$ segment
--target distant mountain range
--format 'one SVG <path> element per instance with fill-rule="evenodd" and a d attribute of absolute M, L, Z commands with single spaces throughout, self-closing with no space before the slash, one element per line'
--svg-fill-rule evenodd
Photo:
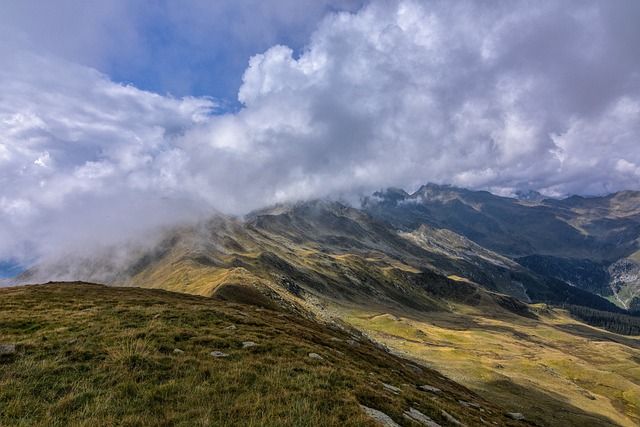
<path fill-rule="evenodd" d="M 88 258 L 66 258 L 64 262 L 36 266 L 13 280 L 20 283 L 47 280 L 88 280 L 111 284 L 157 287 L 205 295 L 219 292 L 221 285 L 251 280 L 264 290 L 293 297 L 358 301 L 363 298 L 390 300 L 400 304 L 437 306 L 440 289 L 432 292 L 425 283 L 435 281 L 446 287 L 457 281 L 456 289 L 474 287 L 511 296 L 527 303 L 542 302 L 579 305 L 610 311 L 640 307 L 640 193 L 627 191 L 596 198 L 572 197 L 564 200 L 546 199 L 530 194 L 524 199 L 499 197 L 487 192 L 427 184 L 411 195 L 400 189 L 386 189 L 364 199 L 360 209 L 333 202 L 319 200 L 279 205 L 251 213 L 244 220 L 218 215 L 206 223 L 170 230 L 156 247 L 135 249 L 123 260 L 114 261 L 112 254 Z M 405 300 L 408 289 L 420 295 Z"/>
<path fill-rule="evenodd" d="M 410 195 L 401 190 L 390 189 L 376 194 L 365 201 L 364 210 L 376 218 L 387 221 L 395 227 L 414 231 L 425 224 L 437 229 L 447 229 L 464 236 L 475 243 L 508 258 L 541 275 L 561 280 L 571 285 L 605 297 L 625 308 L 640 306 L 640 192 L 624 191 L 604 197 L 586 198 L 575 196 L 562 200 L 546 199 L 528 194 L 525 200 L 499 197 L 486 192 L 429 184 Z"/>

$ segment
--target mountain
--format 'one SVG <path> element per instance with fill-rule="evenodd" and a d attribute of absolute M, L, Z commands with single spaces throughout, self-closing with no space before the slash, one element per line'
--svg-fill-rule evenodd
<path fill-rule="evenodd" d="M 245 425 L 266 426 L 377 426 L 362 406 L 378 410 L 405 426 L 416 426 L 405 414 L 426 416 L 442 425 L 481 425 L 484 421 L 505 426 L 532 425 L 505 417 L 509 406 L 500 407 L 430 369 L 391 354 L 352 329 L 326 326 L 281 310 L 157 290 L 115 288 L 86 283 L 52 283 L 41 285 L 0 289 L 0 403 L 0 425 L 7 426 L 103 425 L 187 426 L 200 425 L 231 426 Z M 431 387 L 425 392 L 419 386 Z"/>
<path fill-rule="evenodd" d="M 427 185 L 412 195 L 394 188 L 365 199 L 361 209 L 323 200 L 283 204 L 254 212 L 241 219 L 219 215 L 201 223 L 165 230 L 154 244 L 134 245 L 73 257 L 34 267 L 14 279 L 14 283 L 35 283 L 50 280 L 88 280 L 113 285 L 163 289 L 284 312 L 306 321 L 357 330 L 396 353 L 442 372 L 492 402 L 507 402 L 509 407 L 539 425 L 635 425 L 640 419 L 640 378 L 636 367 L 640 357 L 639 340 L 617 334 L 639 335 L 640 319 L 593 293 L 608 289 L 614 271 L 621 287 L 617 297 L 632 292 L 637 252 L 637 194 L 629 192 L 596 199 L 520 200 L 450 187 Z"/>
<path fill-rule="evenodd" d="M 563 200 L 532 198 L 526 200 L 500 197 L 487 192 L 428 184 L 411 194 L 391 189 L 376 193 L 364 201 L 364 210 L 375 218 L 386 221 L 397 228 L 414 230 L 425 224 L 437 229 L 446 229 L 462 235 L 477 244 L 515 261 L 528 269 L 543 275 L 561 280 L 572 285 L 606 297 L 626 308 L 634 304 L 633 298 L 640 293 L 640 192 L 624 191 L 604 197 L 586 198 L 575 196 Z"/>

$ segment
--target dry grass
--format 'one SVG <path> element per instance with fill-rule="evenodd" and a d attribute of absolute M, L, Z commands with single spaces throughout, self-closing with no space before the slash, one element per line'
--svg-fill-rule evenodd
<path fill-rule="evenodd" d="M 577 426 L 638 425 L 640 416 L 640 341 L 616 335 L 583 325 L 572 319 L 562 310 L 540 310 L 540 319 L 536 320 L 500 314 L 484 307 L 480 309 L 460 306 L 454 313 L 432 313 L 408 317 L 379 314 L 352 310 L 345 313 L 349 322 L 400 353 L 427 363 L 456 381 L 469 387 L 490 400 L 503 402 L 514 411 L 520 412 L 541 425 Z"/>
<path fill-rule="evenodd" d="M 42 285 L 0 289 L 0 343 L 16 344 L 16 353 L 0 357 L 0 426 L 375 426 L 358 405 L 362 404 L 385 411 L 403 426 L 413 425 L 402 417 L 402 412 L 414 407 L 446 426 L 441 411 L 446 410 L 468 426 L 481 425 L 480 418 L 503 425 L 517 425 L 503 416 L 503 410 L 492 405 L 460 386 L 427 369 L 419 373 L 405 366 L 407 361 L 390 355 L 362 338 L 356 344 L 349 333 L 312 322 L 292 314 L 164 291 L 133 288 L 115 288 L 76 283 Z M 418 391 L 415 385 L 430 384 L 445 391 L 441 397 Z M 457 400 L 481 402 L 485 412 L 463 406 Z M 398 386 L 403 391 L 397 396 L 383 389 L 382 382 Z M 229 353 L 228 358 L 215 358 L 209 354 L 215 350 Z M 258 346 L 242 349 L 242 341 L 255 341 Z M 310 352 L 319 353 L 325 359 L 315 360 L 307 357 Z"/>

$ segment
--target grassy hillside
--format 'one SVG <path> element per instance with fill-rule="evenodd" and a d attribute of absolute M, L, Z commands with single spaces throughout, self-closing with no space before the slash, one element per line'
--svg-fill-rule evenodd
<path fill-rule="evenodd" d="M 419 425 L 402 416 L 412 407 L 444 426 L 456 424 L 443 412 L 470 427 L 487 423 L 501 425 L 526 425 L 503 416 L 509 408 L 500 408 L 428 368 L 420 368 L 386 352 L 359 336 L 337 327 L 329 327 L 283 311 L 232 302 L 233 292 L 226 294 L 227 301 L 149 289 L 108 287 L 83 283 L 52 283 L 0 289 L 0 345 L 4 346 L 0 358 L 0 426 L 376 426 L 359 405 L 381 410 L 403 426 Z M 440 394 L 417 390 L 417 385 L 429 385 L 443 390 Z M 224 353 L 229 357 L 213 357 L 214 350 Z M 309 357 L 310 353 L 318 354 L 322 359 Z M 385 388 L 384 383 L 398 389 Z"/>
<path fill-rule="evenodd" d="M 344 319 L 405 357 L 414 358 L 442 372 L 459 383 L 467 386 L 489 400 L 503 402 L 540 425 L 559 426 L 635 426 L 640 424 L 640 340 L 611 333 L 585 325 L 571 318 L 568 312 L 540 305 L 534 307 L 535 318 L 506 313 L 482 302 L 476 307 L 458 305 L 454 308 L 455 316 L 450 313 L 386 312 L 378 309 L 342 308 Z"/>

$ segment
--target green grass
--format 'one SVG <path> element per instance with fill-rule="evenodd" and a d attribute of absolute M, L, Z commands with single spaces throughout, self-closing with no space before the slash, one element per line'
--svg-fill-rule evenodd
<path fill-rule="evenodd" d="M 407 361 L 389 354 L 364 339 L 353 345 L 353 335 L 340 329 L 328 327 L 289 313 L 157 290 L 108 287 L 78 283 L 27 286 L 0 289 L 0 344 L 16 344 L 16 353 L 0 357 L 0 426 L 376 426 L 360 408 L 360 404 L 382 410 L 404 426 L 413 425 L 401 415 L 412 406 L 444 425 L 449 425 L 440 411 L 445 410 L 469 426 L 481 424 L 480 418 L 503 425 L 519 425 L 503 416 L 504 410 L 485 401 L 465 388 L 426 368 L 419 374 L 406 367 Z M 441 397 L 418 391 L 415 385 L 429 384 L 446 391 Z M 463 406 L 457 400 L 480 402 L 486 412 Z M 398 396 L 385 391 L 381 382 L 392 384 L 403 390 Z M 228 354 L 228 358 L 214 358 L 209 354 L 216 349 Z M 242 349 L 243 341 L 255 341 L 258 346 Z M 307 357 L 310 352 L 319 353 L 325 359 L 315 360 Z"/>

